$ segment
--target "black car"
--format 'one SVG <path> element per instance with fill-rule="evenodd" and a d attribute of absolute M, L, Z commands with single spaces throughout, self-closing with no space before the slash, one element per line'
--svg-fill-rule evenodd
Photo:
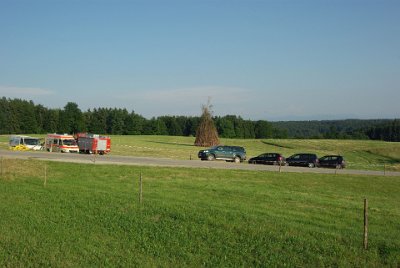
<path fill-rule="evenodd" d="M 248 162 L 250 163 L 248 164 L 261 164 L 280 165 L 285 165 L 286 161 L 285 162 L 285 157 L 278 153 L 265 153 L 256 157 L 250 158 Z"/>
<path fill-rule="evenodd" d="M 316 154 L 305 153 L 301 153 L 299 154 L 295 154 L 286 159 L 286 164 L 290 166 L 303 166 L 313 168 L 313 167 L 317 167 L 319 164 L 319 160 Z"/>
<path fill-rule="evenodd" d="M 343 156 L 339 155 L 328 155 L 319 159 L 319 166 L 322 167 L 327 167 L 336 168 L 338 169 L 345 168 L 346 164 L 346 162 Z"/>

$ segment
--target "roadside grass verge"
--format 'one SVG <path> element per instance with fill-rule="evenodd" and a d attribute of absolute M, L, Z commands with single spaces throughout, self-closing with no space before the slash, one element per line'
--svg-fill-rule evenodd
<path fill-rule="evenodd" d="M 400 143 L 364 140 L 346 140 L 300 139 L 221 139 L 221 144 L 242 146 L 246 149 L 248 158 L 267 152 L 274 152 L 281 153 L 286 157 L 296 153 L 315 153 L 320 157 L 329 154 L 340 154 L 345 156 L 349 169 L 400 171 Z M 111 154 L 117 155 L 180 159 L 197 159 L 197 154 L 201 147 L 194 146 L 195 137 L 161 136 L 153 136 L 139 135 L 135 136 L 117 135 L 111 136 L 112 142 Z M 8 136 L 0 135 L 0 148 L 4 149 L 8 149 Z M 43 137 L 45 136 L 31 135 L 37 137 Z"/>
<path fill-rule="evenodd" d="M 292 174 L 256 171 L 118 166 L 90 164 L 78 164 L 4 159 L 6 163 L 0 179 L 0 267 L 33 266 L 213 266 L 387 266 L 398 267 L 400 263 L 400 195 L 400 177 L 305 174 Z M 369 250 L 363 250 L 363 197 L 369 200 Z M 138 179 L 141 172 L 143 176 L 143 205 L 138 204 Z M 45 187 L 43 171 L 46 164 L 48 181 Z"/>

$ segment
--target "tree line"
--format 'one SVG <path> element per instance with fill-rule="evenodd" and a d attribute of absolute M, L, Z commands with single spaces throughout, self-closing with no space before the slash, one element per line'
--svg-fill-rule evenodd
<path fill-rule="evenodd" d="M 393 141 L 398 142 L 400 141 L 400 121 L 399 119 L 395 119 L 379 125 L 369 128 L 366 132 L 367 135 L 370 139 L 377 140 Z"/>
<path fill-rule="evenodd" d="M 400 130 L 399 125 L 400 123 L 398 119 L 393 120 L 385 119 L 370 119 L 366 120 L 356 119 L 347 119 L 345 120 L 323 120 L 319 121 L 315 120 L 309 121 L 288 121 L 274 122 L 272 123 L 274 127 L 284 129 L 286 130 L 289 138 L 314 139 L 366 139 L 390 141 L 399 141 Z"/>
<path fill-rule="evenodd" d="M 33 102 L 20 99 L 8 99 L 4 97 L 0 100 L 0 134 L 16 134 L 29 133 L 33 134 L 54 133 L 71 133 L 86 132 L 111 135 L 160 135 L 183 136 L 195 136 L 200 120 L 200 116 L 161 116 L 148 119 L 137 113 L 120 108 L 98 108 L 82 111 L 76 103 L 68 102 L 63 109 L 53 109 L 34 104 Z M 245 120 L 239 116 L 232 115 L 212 117 L 220 137 L 227 138 L 241 138 L 245 139 L 262 138 L 286 138 L 286 132 L 274 128 L 270 122 L 263 120 L 255 121 Z"/>
<path fill-rule="evenodd" d="M 19 99 L 11 99 L 3 97 L 0 100 L 0 134 L 19 134 L 28 133 L 32 134 L 55 133 L 71 133 L 86 132 L 110 135 L 160 135 L 183 136 L 195 136 L 200 122 L 200 116 L 161 116 L 148 119 L 137 113 L 121 108 L 98 108 L 82 111 L 75 102 L 68 102 L 62 109 L 58 108 L 54 109 L 35 104 L 31 101 Z M 235 115 L 226 115 L 224 116 L 213 116 L 213 120 L 220 137 L 225 138 L 240 138 L 244 139 L 265 138 L 316 138 L 339 139 L 372 139 L 390 141 L 400 141 L 400 120 L 389 120 L 385 119 L 375 120 L 352 120 L 298 121 L 271 122 L 264 120 L 247 120 Z"/>

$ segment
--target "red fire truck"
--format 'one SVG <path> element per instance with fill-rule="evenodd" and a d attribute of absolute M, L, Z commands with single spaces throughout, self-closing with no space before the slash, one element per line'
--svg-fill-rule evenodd
<path fill-rule="evenodd" d="M 102 155 L 110 152 L 111 150 L 111 141 L 110 137 L 106 136 L 102 136 L 97 134 L 82 133 L 78 133 L 75 137 L 77 141 L 80 153 L 98 154 Z"/>

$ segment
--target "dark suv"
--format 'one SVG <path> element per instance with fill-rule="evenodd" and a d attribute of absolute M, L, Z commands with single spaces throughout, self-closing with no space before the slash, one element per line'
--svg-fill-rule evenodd
<path fill-rule="evenodd" d="M 344 168 L 345 168 L 346 164 L 345 159 L 342 157 L 344 156 L 336 155 L 328 155 L 319 159 L 319 166 L 322 167 L 330 167 L 339 169 Z"/>
<path fill-rule="evenodd" d="M 226 161 L 238 163 L 243 161 L 246 160 L 246 152 L 244 148 L 243 147 L 235 146 L 215 146 L 209 149 L 201 150 L 198 153 L 198 157 L 202 160 L 207 160 L 211 161 L 216 159 L 221 160 L 226 160 Z"/>
<path fill-rule="evenodd" d="M 311 168 L 316 167 L 319 165 L 319 161 L 317 155 L 315 154 L 303 153 L 299 153 L 301 154 L 297 154 L 293 155 L 286 159 L 286 161 L 287 165 L 292 166 L 302 166 L 309 167 Z"/>
<path fill-rule="evenodd" d="M 255 157 L 251 158 L 248 160 L 249 164 L 261 164 L 280 165 L 285 165 L 286 162 L 284 157 L 281 154 L 277 153 L 265 153 Z"/>

